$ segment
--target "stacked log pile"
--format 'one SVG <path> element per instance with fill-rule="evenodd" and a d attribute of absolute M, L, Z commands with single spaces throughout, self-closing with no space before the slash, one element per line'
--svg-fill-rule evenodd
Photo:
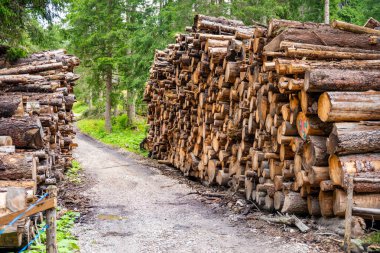
<path fill-rule="evenodd" d="M 0 211 L 0 216 L 23 209 L 31 202 L 36 200 L 38 194 L 42 194 L 48 185 L 56 184 L 63 176 L 64 170 L 71 166 L 72 156 L 72 150 L 76 145 L 73 141 L 74 136 L 72 107 L 75 101 L 73 93 L 73 86 L 79 77 L 73 73 L 73 68 L 79 64 L 79 60 L 74 56 L 66 54 L 64 50 L 58 50 L 34 54 L 27 58 L 11 63 L 5 61 L 0 63 Z M 6 233 L 0 236 L 0 247 L 16 247 L 21 245 L 21 237 L 27 227 L 31 225 L 27 218 L 17 224 L 7 229 Z"/>
<path fill-rule="evenodd" d="M 186 175 L 197 178 L 208 184 L 217 184 L 231 187 L 235 191 L 240 192 L 266 210 L 327 217 L 345 215 L 345 190 L 347 186 L 347 175 L 352 174 L 365 180 L 361 183 L 356 184 L 354 202 L 363 207 L 380 208 L 379 173 L 380 121 L 380 44 L 372 43 L 370 38 L 379 32 L 371 27 L 361 27 L 341 22 L 335 22 L 331 25 L 283 20 L 272 20 L 268 27 L 257 25 L 249 27 L 239 21 L 196 15 L 193 27 L 186 28 L 186 33 L 177 35 L 175 44 L 171 44 L 164 50 L 157 50 L 143 98 L 149 103 L 148 120 L 150 126 L 148 145 L 152 158 L 179 168 Z M 368 215 L 360 213 L 356 214 L 368 219 Z"/>

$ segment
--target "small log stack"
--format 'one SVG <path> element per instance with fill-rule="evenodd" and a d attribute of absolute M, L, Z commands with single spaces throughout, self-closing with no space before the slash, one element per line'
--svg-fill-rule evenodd
<path fill-rule="evenodd" d="M 148 145 L 151 157 L 163 163 L 175 166 L 188 176 L 194 177 L 208 184 L 217 184 L 233 188 L 268 211 L 278 210 L 285 213 L 304 214 L 327 217 L 344 215 L 344 198 L 348 174 L 367 178 L 366 183 L 357 184 L 355 188 L 357 201 L 361 207 L 380 208 L 380 189 L 375 179 L 379 179 L 380 126 L 380 44 L 371 44 L 372 28 L 351 25 L 346 29 L 345 23 L 337 22 L 332 25 L 284 20 L 272 20 L 268 26 L 245 26 L 240 21 L 196 15 L 193 27 L 186 27 L 186 33 L 177 35 L 175 43 L 162 50 L 157 50 L 143 97 L 148 103 L 148 122 L 150 126 L 148 137 Z"/>
<path fill-rule="evenodd" d="M 79 65 L 79 59 L 71 55 L 67 55 L 64 49 L 33 54 L 27 58 L 18 60 L 12 63 L 6 62 L 0 62 L 0 216 L 23 209 L 31 202 L 35 201 L 38 195 L 42 194 L 48 185 L 56 184 L 63 176 L 64 171 L 71 166 L 72 156 L 72 150 L 76 145 L 73 141 L 74 136 L 72 107 L 75 101 L 73 93 L 73 87 L 79 76 L 73 73 L 75 66 Z M 0 235 L 0 248 L 10 248 L 17 247 L 26 242 L 21 240 L 23 234 L 31 228 L 34 222 L 28 219 L 24 219 L 6 230 L 6 234 Z"/>

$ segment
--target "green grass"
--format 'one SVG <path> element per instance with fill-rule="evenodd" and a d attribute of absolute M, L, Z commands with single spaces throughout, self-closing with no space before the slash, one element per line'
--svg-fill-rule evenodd
<path fill-rule="evenodd" d="M 362 238 L 363 243 L 369 244 L 373 244 L 380 245 L 380 231 L 376 231 L 374 232 L 373 232 L 369 234 L 364 236 L 364 238 Z"/>
<path fill-rule="evenodd" d="M 77 122 L 78 128 L 84 133 L 106 144 L 109 144 L 113 146 L 122 148 L 135 153 L 147 156 L 147 151 L 140 149 L 140 144 L 142 140 L 146 137 L 147 127 L 145 118 L 138 118 L 135 123 L 133 127 L 126 127 L 127 118 L 125 114 L 112 119 L 112 125 L 113 129 L 112 133 L 107 133 L 105 130 L 105 123 L 103 119 L 83 119 Z"/>
<path fill-rule="evenodd" d="M 58 252 L 63 253 L 76 253 L 81 251 L 78 245 L 78 241 L 76 237 L 70 232 L 74 226 L 76 219 L 78 219 L 80 215 L 79 212 L 67 211 L 61 218 L 57 220 L 57 240 Z M 46 232 L 43 232 L 40 237 L 41 243 L 36 242 L 25 252 L 32 253 L 46 253 Z M 44 223 L 40 225 L 41 228 L 45 226 Z"/>
<path fill-rule="evenodd" d="M 81 181 L 79 174 L 82 169 L 80 163 L 78 161 L 74 160 L 72 162 L 72 166 L 67 170 L 66 175 L 68 179 L 70 182 L 78 184 L 82 182 Z"/>
<path fill-rule="evenodd" d="M 88 111 L 88 105 L 86 103 L 80 102 L 76 102 L 73 107 L 73 111 L 75 114 L 79 114 L 79 115 L 86 111 L 87 109 Z"/>

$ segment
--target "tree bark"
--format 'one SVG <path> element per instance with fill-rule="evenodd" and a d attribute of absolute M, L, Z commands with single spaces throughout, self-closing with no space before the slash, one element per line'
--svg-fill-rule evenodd
<path fill-rule="evenodd" d="M 325 0 L 324 7 L 324 23 L 326 24 L 330 24 L 330 2 L 329 0 Z"/>
<path fill-rule="evenodd" d="M 321 120 L 325 122 L 353 121 L 380 120 L 380 92 L 371 91 L 367 92 L 326 92 L 321 95 L 318 101 L 318 115 Z"/>
<path fill-rule="evenodd" d="M 328 139 L 327 144 L 327 150 L 330 155 L 335 154 L 343 155 L 352 154 L 378 152 L 380 152 L 380 122 L 374 122 L 378 124 L 371 124 L 371 122 L 350 123 L 346 122 L 340 123 L 334 123 L 334 127 Z"/>
<path fill-rule="evenodd" d="M 127 96 L 127 101 L 128 109 L 127 113 L 128 119 L 128 125 L 131 126 L 132 126 L 135 120 L 136 116 L 136 110 L 135 106 L 136 102 L 136 94 L 132 91 L 128 91 Z"/>
<path fill-rule="evenodd" d="M 283 206 L 281 212 L 285 213 L 300 214 L 304 214 L 308 212 L 308 210 L 307 201 L 301 197 L 300 193 L 296 192 L 288 191 L 290 192 L 285 193 L 285 197 Z"/>
<path fill-rule="evenodd" d="M 23 118 L 0 118 L 0 135 L 5 136 L 9 136 L 13 139 L 13 144 L 18 148 L 30 148 L 39 149 L 44 147 L 44 143 L 43 139 L 44 135 L 42 127 L 40 120 L 36 117 L 27 117 Z"/>
<path fill-rule="evenodd" d="M 353 202 L 355 207 L 370 208 L 380 209 L 380 193 L 374 193 L 370 194 L 354 194 L 353 197 Z M 340 189 L 336 189 L 334 192 L 333 199 L 333 206 L 334 214 L 338 216 L 345 216 L 347 196 L 346 192 Z M 366 215 L 362 215 L 359 213 L 353 213 L 356 215 L 360 216 L 364 218 L 379 220 L 379 216 Z"/>
<path fill-rule="evenodd" d="M 283 41 L 289 41 L 293 42 L 311 44 L 331 46 L 344 47 L 363 49 L 380 51 L 380 44 L 370 45 L 368 39 L 369 39 L 367 34 L 356 34 L 327 27 L 321 27 L 319 28 L 303 29 L 291 28 L 284 30 L 281 34 L 276 37 L 264 47 L 264 51 L 272 52 L 276 52 L 280 50 L 280 43 Z"/>
<path fill-rule="evenodd" d="M 17 95 L 15 96 L 1 96 L 0 99 L 0 118 L 3 117 L 12 117 L 13 115 L 18 116 L 23 116 L 24 112 L 23 102 L 22 97 L 21 95 Z"/>
<path fill-rule="evenodd" d="M 380 90 L 379 84 L 380 80 L 380 72 L 376 71 L 368 70 L 353 69 L 349 70 L 345 69 L 329 68 L 315 68 L 305 72 L 305 82 L 303 87 L 305 91 L 312 92 L 337 91 L 361 91 L 376 90 Z"/>
<path fill-rule="evenodd" d="M 369 153 L 367 154 L 356 154 L 344 156 L 340 156 L 334 155 L 330 156 L 329 161 L 329 170 L 330 178 L 334 185 L 342 187 L 347 189 L 348 185 L 348 179 L 349 175 L 355 175 L 355 177 L 365 178 L 369 179 L 379 177 L 380 173 L 380 154 L 376 153 Z M 376 183 L 366 182 L 359 182 L 355 183 L 354 190 L 356 192 L 380 192 L 380 184 Z"/>
<path fill-rule="evenodd" d="M 31 155 L 19 154 L 6 154 L 0 153 L 0 178 L 3 180 L 10 180 L 31 179 L 36 180 L 37 170 L 37 163 L 38 159 L 37 159 Z"/>
<path fill-rule="evenodd" d="M 380 35 L 380 31 L 371 28 L 360 26 L 353 24 L 348 23 L 341 21 L 335 20 L 332 24 L 331 26 L 334 28 L 347 31 L 354 33 L 358 33 L 361 34 L 361 33 L 365 34 L 369 34 Z"/>
<path fill-rule="evenodd" d="M 108 133 L 112 132 L 111 117 L 111 101 L 112 83 L 112 70 L 108 70 L 107 74 L 106 75 L 106 99 L 105 118 L 105 129 Z"/>

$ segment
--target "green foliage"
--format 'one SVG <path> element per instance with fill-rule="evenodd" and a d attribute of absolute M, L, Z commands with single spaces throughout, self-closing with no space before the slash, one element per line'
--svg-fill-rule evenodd
<path fill-rule="evenodd" d="M 107 144 L 122 148 L 127 150 L 133 152 L 146 156 L 147 152 L 140 149 L 140 145 L 141 141 L 145 138 L 147 129 L 147 125 L 145 119 L 140 119 L 136 120 L 135 125 L 131 127 L 126 127 L 127 118 L 125 114 L 112 119 L 113 131 L 112 133 L 107 133 L 104 128 L 105 122 L 101 119 L 83 119 L 77 122 L 77 126 L 83 133 L 87 134 L 96 139 Z"/>
<path fill-rule="evenodd" d="M 2 0 L 0 3 L 0 21 L 1 25 L 0 30 L 0 42 L 12 45 L 16 45 L 25 40 L 28 26 L 33 20 L 37 20 L 51 22 L 57 15 L 58 11 L 62 10 L 65 4 L 69 0 Z"/>
<path fill-rule="evenodd" d="M 57 240 L 58 252 L 63 253 L 72 253 L 81 252 L 79 247 L 77 238 L 73 235 L 72 235 L 71 231 L 74 226 L 75 222 L 79 217 L 80 213 L 72 211 L 67 211 L 61 218 L 57 220 Z M 26 252 L 31 253 L 46 253 L 46 247 L 45 245 L 46 241 L 46 234 L 45 232 L 40 235 L 41 244 L 37 243 L 33 244 Z M 40 224 L 40 228 L 44 227 L 46 224 Z"/>
<path fill-rule="evenodd" d="M 266 24 L 273 18 L 289 19 L 305 21 L 323 22 L 324 0 L 234 0 L 230 1 L 222 0 L 155 0 L 151 1 L 141 0 L 113 1 L 113 10 L 109 12 L 107 2 L 99 2 L 95 0 L 78 0 L 71 6 L 70 13 L 67 17 L 72 50 L 84 60 L 84 65 L 79 72 L 84 76 L 75 89 L 79 99 L 87 102 L 92 101 L 95 107 L 104 108 L 105 104 L 103 97 L 104 91 L 104 71 L 111 67 L 115 75 L 112 99 L 112 106 L 124 106 L 127 101 L 121 96 L 121 91 L 127 90 L 136 94 L 141 98 L 144 86 L 149 74 L 149 70 L 152 63 L 155 50 L 165 48 L 168 43 L 172 43 L 175 35 L 184 31 L 185 27 L 192 25 L 194 15 L 199 13 L 242 20 L 249 26 L 253 20 Z M 331 19 L 337 19 L 362 25 L 370 15 L 380 20 L 380 0 L 330 0 Z M 137 102 L 138 108 L 143 108 L 142 102 L 139 98 Z M 92 111 L 100 115 L 105 109 Z M 112 49 L 112 56 L 106 53 L 108 49 Z M 108 24 L 111 19 L 113 24 Z"/>
<path fill-rule="evenodd" d="M 81 183 L 81 179 L 79 174 L 82 170 L 81 166 L 79 162 L 73 159 L 71 167 L 67 170 L 66 175 L 67 177 L 70 182 L 78 184 Z"/>
<path fill-rule="evenodd" d="M 11 62 L 13 62 L 19 59 L 27 56 L 27 51 L 25 49 L 21 48 L 13 47 L 14 48 L 9 48 L 6 53 L 6 59 Z"/>
<path fill-rule="evenodd" d="M 364 236 L 364 238 L 361 238 L 361 241 L 365 244 L 370 244 L 368 245 L 375 244 L 380 245 L 380 231 L 376 231 L 374 232 L 373 232 L 369 234 Z"/>
<path fill-rule="evenodd" d="M 89 108 L 87 104 L 83 102 L 80 101 L 75 103 L 74 102 L 73 111 L 76 114 L 81 114 L 85 112 Z"/>

